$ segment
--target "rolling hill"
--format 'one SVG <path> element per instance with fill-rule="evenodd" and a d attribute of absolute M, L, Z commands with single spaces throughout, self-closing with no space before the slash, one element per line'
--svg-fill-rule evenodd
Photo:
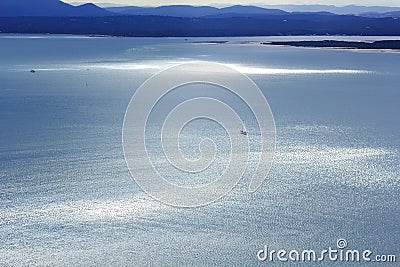
<path fill-rule="evenodd" d="M 398 14 L 392 11 L 390 16 L 379 17 L 347 15 L 339 15 L 327 12 L 288 12 L 277 9 L 271 9 L 252 6 L 243 6 L 239 5 L 222 8 L 204 6 L 198 7 L 182 5 L 155 7 L 119 7 L 104 9 L 92 4 L 85 4 L 78 6 L 73 6 L 57 0 L 0 0 L 0 33 L 52 33 L 75 34 L 93 34 L 123 36 L 144 36 L 148 37 L 175 36 L 251 36 L 282 35 L 400 35 L 400 19 L 392 16 Z"/>
<path fill-rule="evenodd" d="M 124 7 L 117 7 L 107 8 L 107 10 L 118 14 L 129 15 L 146 15 L 161 16 L 184 17 L 193 17 L 216 16 L 220 16 L 227 17 L 228 15 L 237 16 L 262 15 L 283 15 L 289 13 L 278 9 L 270 9 L 253 6 L 247 6 L 237 5 L 223 8 L 219 8 L 207 6 L 200 6 L 178 5 L 170 5 L 172 6 L 148 7 L 140 7 L 136 6 Z"/>
<path fill-rule="evenodd" d="M 265 15 L 250 17 L 237 17 L 215 18 L 206 17 L 198 18 L 184 18 L 160 16 L 121 16 L 66 18 L 58 17 L 0 17 L 0 32 L 7 33 L 47 33 L 70 34 L 90 34 L 124 36 L 156 37 L 225 36 L 256 36 L 291 35 L 400 35 L 400 20 L 391 18 L 367 18 L 355 16 L 346 16 L 313 14 L 291 14 L 287 15 Z"/>
<path fill-rule="evenodd" d="M 91 17 L 106 16 L 115 15 L 111 12 L 103 9 L 93 4 L 85 4 L 78 6 L 73 6 L 57 0 L 0 0 L 0 16 L 5 17 L 33 16 L 63 17 Z"/>

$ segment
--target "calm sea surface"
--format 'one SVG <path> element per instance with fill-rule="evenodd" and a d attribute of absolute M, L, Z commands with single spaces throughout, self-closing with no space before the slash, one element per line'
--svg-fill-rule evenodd
<path fill-rule="evenodd" d="M 258 262 L 256 253 L 266 245 L 271 249 L 313 249 L 317 251 L 336 246 L 337 239 L 346 238 L 349 249 L 370 250 L 377 254 L 395 254 L 400 261 L 400 71 L 400 53 L 259 46 L 239 43 L 246 41 L 267 40 L 272 38 L 120 38 L 102 37 L 0 35 L 0 265 L 35 265 L 78 266 L 142 265 L 193 266 L 211 265 L 232 266 L 313 266 L 318 264 L 300 263 Z M 275 118 L 277 133 L 277 155 L 269 176 L 255 194 L 246 193 L 249 177 L 245 177 L 233 191 L 219 201 L 205 207 L 190 209 L 175 208 L 161 204 L 144 194 L 131 178 L 124 160 L 121 142 L 121 130 L 126 108 L 135 90 L 147 79 L 164 68 L 185 62 L 200 60 L 227 64 L 248 75 L 261 89 L 268 100 Z M 186 131 L 186 154 L 208 132 L 203 129 L 216 126 L 199 123 Z M 183 92 L 167 99 L 166 108 L 188 97 Z M 366 263 L 346 263 L 323 261 L 322 266 L 362 266 Z M 200 41 L 229 40 L 230 44 L 205 44 Z M 199 94 L 219 94 L 206 89 Z M 363 37 L 362 40 L 372 40 L 376 37 Z M 398 266 L 388 263 L 379 266 Z"/>

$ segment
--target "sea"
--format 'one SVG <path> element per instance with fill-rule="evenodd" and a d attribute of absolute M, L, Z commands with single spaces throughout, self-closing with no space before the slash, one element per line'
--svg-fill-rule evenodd
<path fill-rule="evenodd" d="M 378 50 L 326 49 L 260 45 L 260 42 L 290 40 L 323 40 L 327 39 L 364 41 L 395 39 L 397 37 L 320 37 L 160 38 L 132 38 L 97 36 L 51 35 L 22 35 L 0 34 L 0 266 L 13 266 L 398 266 L 400 255 L 400 56 L 398 51 Z M 246 75 L 259 87 L 269 104 L 276 125 L 276 151 L 270 172 L 256 192 L 248 193 L 249 173 L 245 174 L 233 190 L 217 201 L 197 208 L 181 208 L 167 205 L 147 195 L 133 179 L 124 158 L 122 132 L 125 112 L 133 95 L 144 82 L 164 69 L 184 63 L 200 61 L 214 62 L 229 66 Z M 200 121 L 182 130 L 183 154 L 199 157 L 198 144 L 204 138 L 216 139 L 217 146 L 229 146 L 224 131 L 216 125 Z M 189 93 L 204 96 L 216 94 L 234 108 L 241 106 L 225 92 L 221 93 L 208 89 L 197 88 Z M 212 181 L 225 167 L 225 149 L 210 176 L 196 180 L 200 184 Z M 153 147 L 150 154 L 165 172 L 176 172 L 161 158 L 162 148 Z M 191 97 L 186 91 L 165 99 L 165 107 L 172 107 Z M 360 251 L 360 261 L 345 259 L 347 250 Z M 317 256 L 316 260 L 300 257 L 305 250 L 314 250 Z M 331 259 L 323 251 L 336 250 Z M 163 122 L 155 120 L 153 124 L 161 128 Z M 364 251 L 371 252 L 365 260 Z"/>

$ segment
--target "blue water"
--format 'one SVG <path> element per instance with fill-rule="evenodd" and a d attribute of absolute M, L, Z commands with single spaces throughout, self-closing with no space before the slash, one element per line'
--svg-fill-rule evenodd
<path fill-rule="evenodd" d="M 336 245 L 337 238 L 345 238 L 352 249 L 369 249 L 378 254 L 395 254 L 399 262 L 400 218 L 400 105 L 400 53 L 377 51 L 360 52 L 347 50 L 331 50 L 260 46 L 238 43 L 234 37 L 231 44 L 205 44 L 192 42 L 214 39 L 146 38 L 95 38 L 68 36 L 23 36 L 1 35 L 0 43 L 0 265 L 110 266 L 129 265 L 199 266 L 210 265 L 233 266 L 256 265 L 293 266 L 289 263 L 258 262 L 256 254 L 265 245 L 277 249 L 321 249 Z M 277 130 L 277 155 L 270 174 L 257 193 L 248 194 L 246 190 L 249 182 L 245 177 L 233 191 L 219 201 L 204 207 L 193 209 L 172 208 L 155 201 L 142 192 L 131 178 L 125 163 L 121 143 L 121 132 L 125 110 L 135 90 L 147 79 L 164 68 L 192 60 L 206 60 L 230 65 L 247 74 L 261 89 L 268 100 L 275 118 Z M 363 263 L 336 263 L 325 261 L 322 266 L 363 266 Z M 312 266 L 317 264 L 303 263 L 298 266 Z M 398 266 L 389 263 L 384 266 Z"/>

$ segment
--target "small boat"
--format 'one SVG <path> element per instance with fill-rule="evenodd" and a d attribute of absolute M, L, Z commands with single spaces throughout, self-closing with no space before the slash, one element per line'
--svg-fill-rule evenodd
<path fill-rule="evenodd" d="M 31 68 L 30 73 L 36 73 L 36 71 L 32 69 Z"/>
<path fill-rule="evenodd" d="M 247 131 L 244 130 L 240 130 L 240 133 L 243 135 L 247 135 Z"/>

